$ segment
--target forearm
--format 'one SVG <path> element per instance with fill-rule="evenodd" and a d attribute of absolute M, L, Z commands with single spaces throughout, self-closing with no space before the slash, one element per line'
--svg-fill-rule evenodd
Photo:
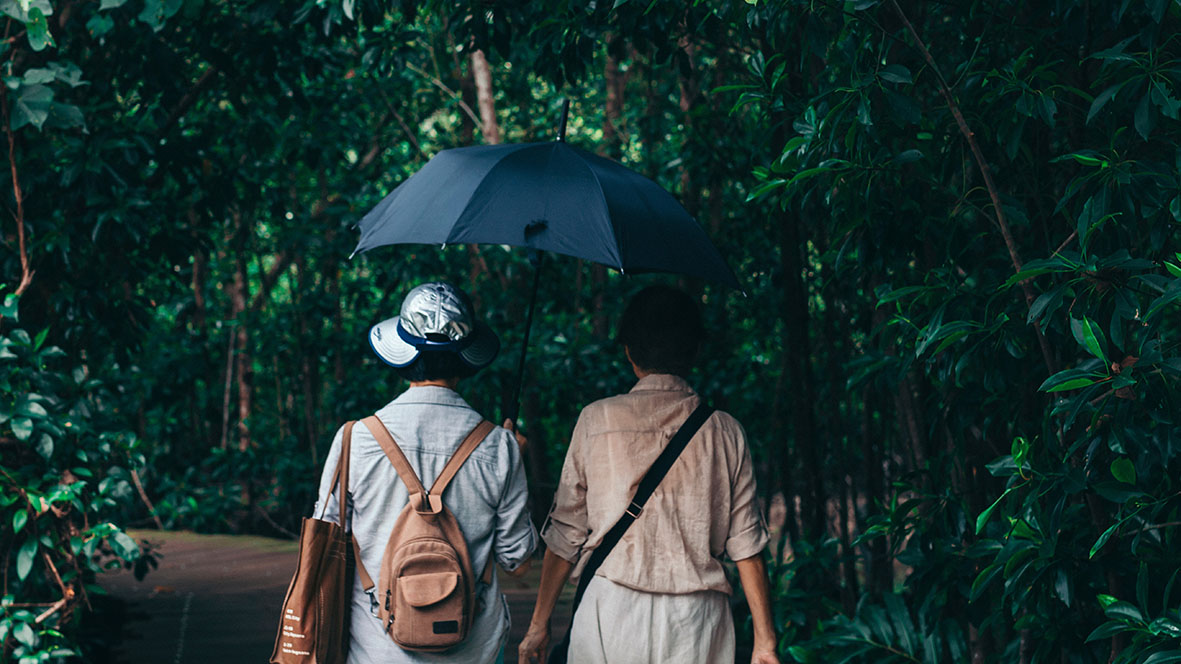
<path fill-rule="evenodd" d="M 754 645 L 756 653 L 760 651 L 775 652 L 777 645 L 777 639 L 772 618 L 770 590 L 766 568 L 763 558 L 760 554 L 736 562 L 742 587 L 747 600 L 752 618 L 754 637 Z"/>
<path fill-rule="evenodd" d="M 542 568 L 537 597 L 531 623 L 537 626 L 548 625 L 549 621 L 562 589 L 572 570 L 574 564 L 565 560 L 547 549 L 543 559 Z"/>

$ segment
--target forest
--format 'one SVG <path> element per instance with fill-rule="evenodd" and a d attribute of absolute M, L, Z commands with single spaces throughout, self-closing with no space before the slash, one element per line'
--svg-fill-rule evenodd
<path fill-rule="evenodd" d="M 340 422 L 369 415 L 403 388 L 365 343 L 368 327 L 392 315 L 411 286 L 440 278 L 464 287 L 505 344 L 497 363 L 459 388 L 469 403 L 494 420 L 509 409 L 533 269 L 525 250 L 501 245 L 389 245 L 352 257 L 360 218 L 443 148 L 554 139 L 564 99 L 572 101 L 566 141 L 643 173 L 673 193 L 702 226 L 739 278 L 741 291 L 676 275 L 624 275 L 598 264 L 552 254 L 544 262 L 521 407 L 534 512 L 544 518 L 578 410 L 633 383 L 613 329 L 626 297 L 648 283 L 674 283 L 700 299 L 710 335 L 692 384 L 747 429 L 766 506 L 782 523 L 768 552 L 782 660 L 801 662 L 1181 662 L 1181 482 L 1181 91 L 1181 2 L 1170 0 L 541 0 L 524 4 L 491 0 L 0 0 L 4 169 L 0 169 L 0 558 L 0 662 L 86 661 L 80 628 L 104 568 L 128 566 L 151 576 L 152 553 L 124 531 L 140 527 L 293 537 L 313 504 L 324 455 Z"/>

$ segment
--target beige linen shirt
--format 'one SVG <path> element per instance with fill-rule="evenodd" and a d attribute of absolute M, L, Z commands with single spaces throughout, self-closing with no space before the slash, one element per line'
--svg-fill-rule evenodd
<path fill-rule="evenodd" d="M 768 542 L 768 534 L 757 499 L 751 457 L 741 425 L 728 413 L 716 411 L 693 437 L 633 523 L 596 573 L 623 586 L 647 592 L 679 594 L 708 590 L 731 593 L 721 560 L 723 553 L 736 561 L 759 554 Z M 552 552 L 575 565 L 574 576 L 580 574 L 591 552 L 624 513 L 643 476 L 701 400 L 684 379 L 673 375 L 657 374 L 641 378 L 630 392 L 594 402 L 583 409 L 574 430 L 551 511 L 541 535 Z"/>

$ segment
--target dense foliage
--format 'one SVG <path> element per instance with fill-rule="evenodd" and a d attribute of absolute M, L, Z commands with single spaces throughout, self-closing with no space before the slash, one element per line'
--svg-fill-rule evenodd
<path fill-rule="evenodd" d="M 463 3 L 423 1 L 3 0 L 5 203 L 0 420 L 3 484 L 0 545 L 6 556 L 0 660 L 33 661 L 73 650 L 71 628 L 99 568 L 147 560 L 115 524 L 289 535 L 310 507 L 327 440 L 340 422 L 373 411 L 401 388 L 365 345 L 367 326 L 392 314 L 407 288 L 427 278 L 448 278 L 468 288 L 505 345 L 498 363 L 460 388 L 489 417 L 507 409 L 533 266 L 511 247 L 384 247 L 350 259 L 357 219 L 440 149 L 479 142 L 550 140 L 563 97 L 574 100 L 568 140 L 620 160 L 676 193 L 730 260 L 747 293 L 671 278 L 702 298 L 712 336 L 695 385 L 747 426 L 767 502 L 784 523 L 772 555 L 783 656 L 802 661 L 1181 662 L 1177 489 L 1181 185 L 1180 4 L 1171 0 L 925 3 L 911 0 Z M 546 257 L 523 408 L 535 507 L 543 515 L 579 407 L 631 383 L 610 333 L 622 299 L 652 277 L 626 277 L 570 258 Z"/>

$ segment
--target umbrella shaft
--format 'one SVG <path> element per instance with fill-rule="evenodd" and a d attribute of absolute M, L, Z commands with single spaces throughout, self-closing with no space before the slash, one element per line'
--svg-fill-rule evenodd
<path fill-rule="evenodd" d="M 516 429 L 520 406 L 520 402 L 528 347 L 531 329 L 539 286 L 542 263 L 542 252 L 537 252 L 535 261 L 531 261 L 534 265 L 534 277 L 526 320 L 526 325 L 523 337 L 515 385 L 514 396 L 509 413 L 508 418 L 512 420 Z"/>

